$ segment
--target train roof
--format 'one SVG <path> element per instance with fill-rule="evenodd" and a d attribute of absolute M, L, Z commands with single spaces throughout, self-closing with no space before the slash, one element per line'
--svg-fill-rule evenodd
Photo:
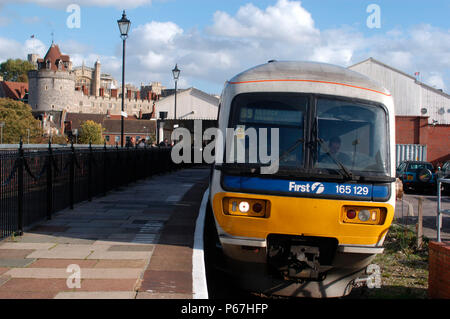
<path fill-rule="evenodd" d="M 294 80 L 318 82 L 337 84 L 341 84 L 360 87 L 375 91 L 382 92 L 387 95 L 390 94 L 388 90 L 378 83 L 364 75 L 346 68 L 326 63 L 299 61 L 269 61 L 268 63 L 251 68 L 233 77 L 229 82 L 231 84 L 261 82 L 272 80 Z"/>

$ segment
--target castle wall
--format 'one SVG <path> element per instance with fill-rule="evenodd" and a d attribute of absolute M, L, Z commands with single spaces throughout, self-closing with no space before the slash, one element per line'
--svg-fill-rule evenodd
<path fill-rule="evenodd" d="M 75 103 L 74 109 L 69 112 L 77 112 L 99 114 L 105 114 L 109 111 L 111 115 L 121 115 L 121 106 L 122 100 L 121 98 L 88 96 L 84 95 L 79 91 L 75 91 L 75 98 L 78 103 Z M 136 99 L 125 99 L 125 112 L 130 116 L 134 115 L 138 116 L 140 111 L 142 110 L 142 113 L 149 113 L 152 111 L 153 101 Z"/>
<path fill-rule="evenodd" d="M 71 109 L 74 100 L 75 84 L 75 77 L 72 73 L 64 71 L 42 70 L 33 70 L 28 73 L 29 79 L 29 103 L 33 110 L 38 110 L 42 111 L 55 110 Z"/>

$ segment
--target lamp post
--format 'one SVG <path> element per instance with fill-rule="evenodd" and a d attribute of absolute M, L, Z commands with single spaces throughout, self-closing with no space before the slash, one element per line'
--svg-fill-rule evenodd
<path fill-rule="evenodd" d="M 176 113 L 177 105 L 177 82 L 179 78 L 180 72 L 180 71 L 177 66 L 177 63 L 175 67 L 172 71 L 173 76 L 175 83 L 175 94 L 174 99 L 175 97 L 175 102 L 174 107 L 175 105 L 174 112 L 174 118 L 176 121 L 177 117 L 177 111 Z"/>
<path fill-rule="evenodd" d="M 127 19 L 124 9 L 121 19 L 117 21 L 123 42 L 123 50 L 122 73 L 122 89 L 121 122 L 121 147 L 125 146 L 124 145 L 124 112 L 125 90 L 125 53 L 126 41 L 130 27 L 131 21 Z"/>

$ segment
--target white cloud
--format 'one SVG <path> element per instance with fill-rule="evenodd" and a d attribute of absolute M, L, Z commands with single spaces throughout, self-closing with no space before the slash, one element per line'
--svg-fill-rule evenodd
<path fill-rule="evenodd" d="M 437 72 L 432 72 L 427 76 L 425 78 L 425 82 L 431 86 L 436 88 L 437 89 L 443 89 L 444 91 L 446 90 L 446 86 L 444 82 L 442 74 Z"/>
<path fill-rule="evenodd" d="M 304 43 L 308 41 L 315 41 L 320 34 L 320 31 L 314 27 L 314 22 L 310 14 L 301 6 L 301 2 L 297 1 L 280 0 L 273 6 L 269 6 L 263 11 L 250 3 L 240 8 L 234 18 L 226 13 L 219 11 L 214 14 L 214 25 L 210 28 L 210 32 L 215 35 L 239 38 L 249 38 L 268 39 L 277 41 L 284 41 L 292 43 Z"/>
<path fill-rule="evenodd" d="M 28 39 L 23 43 L 11 39 L 0 37 L 0 62 L 4 62 L 6 60 L 11 58 L 14 59 L 18 58 L 23 59 L 27 59 L 27 55 L 30 53 L 36 53 L 42 56 L 44 54 L 45 54 L 47 49 L 44 44 L 40 40 L 36 39 Z"/>

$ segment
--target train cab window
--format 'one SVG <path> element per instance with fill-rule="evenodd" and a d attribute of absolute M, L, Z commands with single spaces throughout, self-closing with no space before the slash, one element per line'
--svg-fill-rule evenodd
<path fill-rule="evenodd" d="M 315 168 L 330 169 L 342 168 L 342 165 L 349 170 L 363 174 L 365 172 L 387 174 L 388 170 L 387 118 L 385 110 L 380 105 L 369 105 L 348 101 L 319 98 L 317 101 L 317 133 L 318 141 Z"/>
<path fill-rule="evenodd" d="M 279 135 L 279 150 L 280 160 L 279 167 L 294 168 L 304 167 L 304 145 L 305 125 L 306 115 L 308 110 L 309 98 L 303 95 L 291 93 L 249 93 L 236 96 L 232 104 L 231 127 L 237 131 L 235 138 L 235 151 L 240 143 L 245 145 L 245 163 L 253 163 L 249 149 L 251 145 L 258 145 L 258 150 L 261 145 L 261 140 L 267 147 L 267 153 L 270 153 L 272 140 L 271 131 L 272 128 L 278 129 Z M 242 134 L 253 129 L 257 136 L 252 136 L 252 134 Z M 257 163 L 261 162 L 259 156 L 259 151 Z"/>

